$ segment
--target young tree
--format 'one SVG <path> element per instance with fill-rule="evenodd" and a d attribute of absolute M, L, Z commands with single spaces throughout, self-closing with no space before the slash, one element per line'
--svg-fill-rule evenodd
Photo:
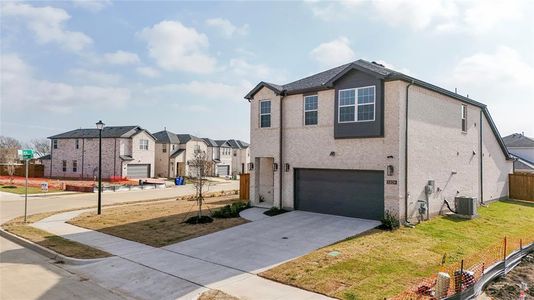
<path fill-rule="evenodd" d="M 0 149 L 17 149 L 17 150 L 22 148 L 21 142 L 14 138 L 6 136 L 0 136 Z"/>
<path fill-rule="evenodd" d="M 208 181 L 205 177 L 210 174 L 211 162 L 207 155 L 205 151 L 195 150 L 193 158 L 187 162 L 189 167 L 189 175 L 192 182 L 195 188 L 196 192 L 195 197 L 198 207 L 198 211 L 196 219 L 196 223 L 200 223 L 203 221 L 202 210 L 202 206 L 204 198 L 203 194 L 208 185 Z"/>
<path fill-rule="evenodd" d="M 37 157 L 41 157 L 50 154 L 50 143 L 48 139 L 44 138 L 37 138 L 39 139 L 35 139 L 31 140 L 31 147 L 37 155 Z"/>

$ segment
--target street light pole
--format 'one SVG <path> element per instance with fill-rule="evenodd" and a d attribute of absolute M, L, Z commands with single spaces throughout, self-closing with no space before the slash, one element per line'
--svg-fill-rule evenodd
<path fill-rule="evenodd" d="M 104 124 L 101 120 L 96 124 L 98 131 L 99 129 L 99 150 L 98 171 L 98 203 L 97 214 L 100 215 L 101 213 L 101 202 L 102 182 L 102 132 L 104 125 Z"/>

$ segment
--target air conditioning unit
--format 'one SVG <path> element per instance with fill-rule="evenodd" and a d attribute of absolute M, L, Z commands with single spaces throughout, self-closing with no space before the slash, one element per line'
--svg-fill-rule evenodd
<path fill-rule="evenodd" d="M 458 196 L 460 197 L 455 197 L 456 211 L 457 215 L 461 217 L 471 219 L 476 217 L 477 215 L 477 198 L 472 197 L 468 197 Z"/>

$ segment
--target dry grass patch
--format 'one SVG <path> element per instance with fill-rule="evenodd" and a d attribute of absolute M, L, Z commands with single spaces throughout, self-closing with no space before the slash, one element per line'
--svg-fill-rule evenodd
<path fill-rule="evenodd" d="M 216 219 L 211 223 L 194 225 L 183 223 L 187 218 L 195 215 L 197 210 L 196 201 L 173 200 L 154 203 L 132 204 L 105 209 L 100 216 L 92 212 L 83 214 L 69 221 L 70 224 L 102 232 L 108 234 L 156 247 L 160 247 L 218 231 L 248 222 L 241 218 Z M 203 214 L 209 214 L 213 210 L 234 202 L 241 201 L 232 196 L 205 199 Z"/>
<path fill-rule="evenodd" d="M 234 297 L 227 294 L 219 290 L 210 290 L 201 294 L 198 300 L 239 300 L 239 298 Z"/>
<path fill-rule="evenodd" d="M 463 258 L 476 254 L 501 241 L 505 235 L 510 240 L 522 238 L 526 240 L 534 240 L 534 204 L 511 201 L 496 202 L 479 209 L 480 217 L 469 221 L 443 217 L 438 217 L 419 225 L 412 229 L 402 228 L 393 232 L 374 230 L 364 235 L 355 237 L 318 250 L 307 255 L 264 272 L 261 276 L 277 281 L 342 299 L 382 299 L 397 295 L 408 287 L 437 272 L 442 257 L 446 252 L 449 264 L 456 263 Z M 341 252 L 337 257 L 328 254 L 333 251 Z"/>
<path fill-rule="evenodd" d="M 28 224 L 33 223 L 57 213 L 58 212 L 49 212 L 27 216 L 27 223 L 24 223 L 24 217 L 18 217 L 2 225 L 2 228 L 7 231 L 21 237 L 66 256 L 76 258 L 85 259 L 102 258 L 111 256 L 109 253 L 57 236 L 46 231 L 35 228 Z"/>

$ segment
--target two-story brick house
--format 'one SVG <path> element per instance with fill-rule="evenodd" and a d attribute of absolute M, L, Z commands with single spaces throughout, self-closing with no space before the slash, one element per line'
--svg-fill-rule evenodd
<path fill-rule="evenodd" d="M 247 167 L 250 160 L 250 153 L 249 144 L 240 140 L 231 139 L 227 141 L 232 149 L 232 170 L 231 175 L 234 176 L 247 172 Z"/>
<path fill-rule="evenodd" d="M 190 170 L 187 164 L 189 160 L 193 159 L 195 151 L 200 151 L 207 152 L 207 145 L 204 140 L 195 136 L 188 134 L 177 134 L 166 130 L 154 133 L 156 140 L 155 161 L 156 159 L 156 175 L 159 177 L 167 177 L 190 176 Z"/>
<path fill-rule="evenodd" d="M 251 139 L 251 201 L 253 205 L 279 207 L 371 219 L 380 219 L 388 209 L 403 220 L 413 220 L 418 216 L 420 208 L 429 206 L 430 215 L 436 215 L 444 208 L 444 199 L 453 202 L 456 196 L 469 196 L 484 201 L 506 198 L 508 194 L 507 175 L 512 172 L 512 160 L 485 105 L 471 99 L 370 62 L 359 60 L 283 85 L 261 82 L 244 97 L 250 101 Z"/>
<path fill-rule="evenodd" d="M 155 138 L 146 130 L 138 126 L 107 126 L 102 129 L 102 178 L 116 177 L 125 178 L 149 178 L 154 176 L 154 154 Z M 78 129 L 48 137 L 51 141 L 51 154 L 41 159 L 45 167 L 45 175 L 54 178 L 70 178 L 91 179 L 98 176 L 99 134 L 99 129 Z"/>
<path fill-rule="evenodd" d="M 227 140 L 217 140 L 214 142 L 216 142 L 219 148 L 219 160 L 220 160 L 216 167 L 216 176 L 229 176 L 231 175 L 232 167 L 232 149 L 230 145 Z"/>

